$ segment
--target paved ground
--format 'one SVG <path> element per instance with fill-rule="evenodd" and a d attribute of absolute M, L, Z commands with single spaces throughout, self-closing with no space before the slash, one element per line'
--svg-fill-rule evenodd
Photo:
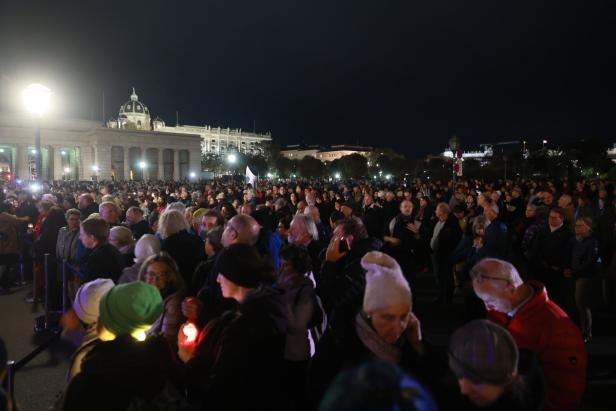
<path fill-rule="evenodd" d="M 588 347 L 590 359 L 589 370 L 589 383 L 582 410 L 616 410 L 616 316 L 595 312 L 595 337 Z M 61 341 L 57 341 L 37 357 L 16 375 L 16 398 L 24 411 L 32 411 L 47 410 L 64 386 L 64 374 L 67 368 L 71 348 Z M 35 336 L 33 332 L 34 318 L 43 312 L 40 308 L 34 313 L 31 305 L 22 302 L 30 289 L 22 288 L 7 296 L 0 296 L 0 334 L 6 341 L 10 359 L 19 360 L 49 338 L 49 334 Z M 425 337 L 437 345 L 445 345 L 452 330 L 463 321 L 462 307 L 461 302 L 456 300 L 454 305 L 444 308 L 428 303 L 435 298 L 434 292 L 424 286 L 415 291 L 415 311 L 422 323 Z M 421 282 L 425 284 L 428 280 L 424 278 Z"/>

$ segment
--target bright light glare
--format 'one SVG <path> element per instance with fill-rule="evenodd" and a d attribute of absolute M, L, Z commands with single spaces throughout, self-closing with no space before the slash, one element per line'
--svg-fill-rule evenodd
<path fill-rule="evenodd" d="M 97 165 L 93 165 L 92 168 L 92 170 L 96 172 L 99 171 L 99 167 Z"/>
<path fill-rule="evenodd" d="M 386 175 L 386 179 L 388 180 L 391 179 L 392 175 L 391 177 L 391 174 L 387 174 L 389 175 Z"/>
<path fill-rule="evenodd" d="M 35 149 L 31 149 L 31 154 L 36 154 L 36 150 Z"/>
<path fill-rule="evenodd" d="M 139 163 L 139 167 L 142 169 L 146 167 L 146 163 L 144 161 L 140 161 Z"/>
<path fill-rule="evenodd" d="M 64 167 L 64 172 L 67 173 L 71 172 L 70 171 L 70 168 L 66 167 L 65 169 Z"/>
<path fill-rule="evenodd" d="M 32 192 L 38 192 L 41 188 L 41 186 L 37 184 L 31 184 L 30 187 L 29 187 Z"/>
<path fill-rule="evenodd" d="M 340 173 L 336 173 L 335 176 L 336 179 L 340 179 L 341 176 Z"/>
<path fill-rule="evenodd" d="M 49 110 L 51 90 L 40 84 L 35 83 L 28 86 L 22 93 L 22 97 L 27 110 L 32 114 L 37 115 L 43 115 Z"/>
<path fill-rule="evenodd" d="M 194 178 L 196 177 L 196 173 L 194 172 L 190 172 L 190 178 Z"/>
<path fill-rule="evenodd" d="M 267 173 L 267 177 L 270 178 L 274 177 L 273 176 L 273 174 L 271 173 Z"/>
<path fill-rule="evenodd" d="M 229 154 L 227 158 L 228 162 L 231 163 L 235 163 L 237 160 L 237 156 L 234 154 Z"/>
<path fill-rule="evenodd" d="M 62 156 L 66 155 L 66 151 L 61 151 L 61 155 L 64 155 Z"/>

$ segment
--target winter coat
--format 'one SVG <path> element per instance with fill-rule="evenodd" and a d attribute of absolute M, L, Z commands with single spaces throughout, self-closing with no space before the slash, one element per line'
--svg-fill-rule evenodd
<path fill-rule="evenodd" d="M 203 306 L 198 319 L 198 325 L 203 326 L 213 319 L 218 317 L 227 311 L 236 309 L 237 304 L 235 300 L 223 297 L 220 285 L 217 281 L 218 274 L 213 269 L 217 254 L 202 262 L 197 267 L 194 274 L 195 281 L 202 283 L 201 287 L 197 293 L 197 297 L 201 300 Z"/>
<path fill-rule="evenodd" d="M 352 245 L 351 250 L 344 255 L 341 259 L 335 262 L 324 261 L 321 271 L 320 278 L 317 283 L 317 292 L 321 299 L 328 317 L 330 317 L 335 307 L 347 300 L 349 296 L 357 293 L 358 289 L 362 295 L 365 285 L 364 272 L 360 263 L 361 259 L 367 252 L 371 251 L 380 250 L 382 246 L 382 242 L 373 238 L 366 238 L 366 239 L 355 241 Z"/>
<path fill-rule="evenodd" d="M 282 305 L 280 292 L 266 286 L 261 286 L 248 295 L 236 310 L 228 311 L 218 318 L 210 322 L 200 335 L 199 342 L 192 357 L 187 364 L 187 375 L 189 399 L 195 408 L 211 410 L 239 410 L 248 411 L 287 410 L 288 406 L 282 394 L 275 389 L 283 384 L 283 359 L 286 336 L 286 321 Z"/>
<path fill-rule="evenodd" d="M 481 247 L 479 251 L 483 256 L 488 257 L 504 259 L 507 259 L 509 252 L 509 242 L 507 225 L 498 220 L 493 220 L 485 229 L 485 234 L 483 246 Z"/>
<path fill-rule="evenodd" d="M 132 265 L 122 269 L 122 273 L 118 280 L 118 284 L 133 282 L 138 280 L 139 272 L 143 263 L 141 262 L 136 262 Z"/>
<path fill-rule="evenodd" d="M 127 335 L 123 335 L 114 340 L 97 344 L 86 356 L 82 364 L 82 371 L 73 378 L 67 389 L 63 409 L 64 411 L 101 410 L 125 410 L 132 404 L 139 401 L 148 401 L 153 399 L 169 386 L 177 387 L 179 369 L 173 353 L 165 339 L 161 337 L 150 337 L 141 343 Z M 175 392 L 182 392 L 176 388 Z"/>
<path fill-rule="evenodd" d="M 531 299 L 518 309 L 514 316 L 510 317 L 506 314 L 493 311 L 488 311 L 488 318 L 507 329 L 511 334 L 520 349 L 528 349 L 537 354 L 539 363 L 543 370 L 547 386 L 546 410 L 563 411 L 576 409 L 580 404 L 586 384 L 587 354 L 580 331 L 563 310 L 550 300 L 542 284 L 538 282 L 527 282 L 535 292 Z"/>
<path fill-rule="evenodd" d="M 43 261 L 44 255 L 49 253 L 55 260 L 56 252 L 56 247 L 58 236 L 60 229 L 66 225 L 66 223 L 63 211 L 57 207 L 52 207 L 41 225 L 40 232 L 37 238 L 33 244 L 33 249 L 35 257 L 37 261 Z"/>
<path fill-rule="evenodd" d="M 203 240 L 199 236 L 188 233 L 185 229 L 177 233 L 172 235 L 162 241 L 161 247 L 161 251 L 165 251 L 169 253 L 178 265 L 181 274 L 184 280 L 184 284 L 192 284 L 192 277 L 196 267 L 205 257 L 204 246 Z"/>
<path fill-rule="evenodd" d="M 436 258 L 446 260 L 451 259 L 452 255 L 462 236 L 462 231 L 456 218 L 451 214 L 450 214 L 444 225 L 438 234 L 435 244 L 434 251 Z"/>
<path fill-rule="evenodd" d="M 116 282 L 121 274 L 123 266 L 123 260 L 121 254 L 115 247 L 107 243 L 97 245 L 94 249 L 92 249 L 85 259 L 85 262 L 81 268 L 81 274 L 84 283 L 92 281 L 98 278 L 108 278 Z"/>
<path fill-rule="evenodd" d="M 135 240 L 136 241 L 137 241 L 145 234 L 152 234 L 152 231 L 147 221 L 143 220 L 142 220 L 136 224 L 132 225 L 127 225 L 127 226 L 131 231 Z"/>
<path fill-rule="evenodd" d="M 575 237 L 570 239 L 566 253 L 567 259 L 565 267 L 571 269 L 574 278 L 593 278 L 598 271 L 599 266 L 598 259 L 598 241 L 592 236 L 588 236 L 580 240 Z"/>
<path fill-rule="evenodd" d="M 56 245 L 56 256 L 59 261 L 66 260 L 71 265 L 77 265 L 78 263 L 77 255 L 79 242 L 79 228 L 73 231 L 69 231 L 67 226 L 59 229 Z"/>

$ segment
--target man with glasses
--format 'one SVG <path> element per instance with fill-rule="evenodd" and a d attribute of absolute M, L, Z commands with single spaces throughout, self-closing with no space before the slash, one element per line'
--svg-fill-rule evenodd
<path fill-rule="evenodd" d="M 476 264 L 470 272 L 474 291 L 479 298 L 483 301 L 488 312 L 488 319 L 504 327 L 511 333 L 519 348 L 533 351 L 537 356 L 544 373 L 548 390 L 545 406 L 545 410 L 573 410 L 579 406 L 585 389 L 586 379 L 587 356 L 580 331 L 562 309 L 549 299 L 547 292 L 541 283 L 532 281 L 524 283 L 517 270 L 509 263 L 502 260 L 487 258 Z"/>

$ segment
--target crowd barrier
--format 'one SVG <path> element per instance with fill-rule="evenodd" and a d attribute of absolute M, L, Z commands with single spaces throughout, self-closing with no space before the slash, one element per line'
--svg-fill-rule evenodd
<path fill-rule="evenodd" d="M 10 399 L 14 402 L 15 381 L 15 374 L 24 367 L 61 337 L 61 329 L 59 323 L 60 317 L 69 309 L 68 284 L 69 272 L 77 276 L 80 274 L 79 270 L 63 259 L 60 265 L 62 290 L 61 295 L 61 311 L 51 309 L 52 302 L 52 298 L 50 294 L 51 288 L 49 270 L 50 258 L 50 254 L 45 254 L 43 262 L 44 264 L 44 291 L 43 300 L 44 314 L 36 318 L 34 332 L 51 331 L 53 335 L 32 351 L 17 362 L 12 360 L 7 361 L 7 371 L 4 382 L 6 392 Z M 37 287 L 37 279 L 33 270 L 33 292 L 36 293 Z"/>

